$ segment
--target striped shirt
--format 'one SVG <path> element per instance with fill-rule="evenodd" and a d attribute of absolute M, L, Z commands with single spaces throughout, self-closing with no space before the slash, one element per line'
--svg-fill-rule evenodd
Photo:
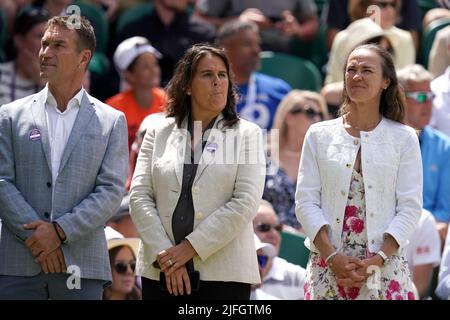
<path fill-rule="evenodd" d="M 40 86 L 36 84 L 32 81 L 24 78 L 15 72 L 14 67 L 14 61 L 4 63 L 0 63 L 0 106 L 2 105 L 38 92 L 40 90 Z"/>

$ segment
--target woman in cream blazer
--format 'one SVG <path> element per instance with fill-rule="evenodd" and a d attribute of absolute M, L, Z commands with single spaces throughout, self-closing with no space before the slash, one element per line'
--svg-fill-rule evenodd
<path fill-rule="evenodd" d="M 296 214 L 308 237 L 306 244 L 312 251 L 308 265 L 305 292 L 305 299 L 376 299 L 413 298 L 409 273 L 403 253 L 403 249 L 418 223 L 422 205 L 422 164 L 417 134 L 413 129 L 403 124 L 404 115 L 403 94 L 399 90 L 392 58 L 388 52 L 375 45 L 364 45 L 353 50 L 346 63 L 344 101 L 340 111 L 342 116 L 337 119 L 318 123 L 311 126 L 306 135 L 300 164 L 296 197 Z M 357 186 L 358 190 L 352 190 L 353 186 Z M 368 279 L 374 271 L 374 276 Z"/>
<path fill-rule="evenodd" d="M 250 284 L 260 283 L 253 233 L 252 222 L 262 195 L 265 175 L 265 163 L 262 142 L 262 133 L 258 126 L 237 117 L 228 60 L 222 50 L 203 45 L 197 45 L 189 49 L 178 65 L 168 89 L 169 104 L 166 109 L 167 118 L 158 125 L 148 129 L 140 150 L 132 183 L 130 199 L 132 217 L 142 241 L 137 263 L 137 274 L 143 277 L 143 299 L 166 299 L 179 295 L 186 298 L 213 299 L 248 299 L 250 295 Z M 194 163 L 199 163 L 192 173 L 190 165 L 190 141 L 194 144 Z M 194 141 L 197 133 L 204 138 L 203 149 Z M 200 273 L 200 286 L 196 289 L 197 283 L 192 271 Z M 197 121 L 201 121 L 201 127 L 196 127 Z M 180 236 L 177 230 L 184 229 Z M 191 180 L 187 175 L 194 173 Z"/>

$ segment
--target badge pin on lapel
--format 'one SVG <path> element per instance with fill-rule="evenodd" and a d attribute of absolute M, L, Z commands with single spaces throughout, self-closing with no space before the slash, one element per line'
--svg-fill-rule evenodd
<path fill-rule="evenodd" d="M 32 129 L 29 134 L 29 139 L 32 141 L 40 140 L 41 138 L 41 134 L 39 130 L 39 129 L 34 128 L 36 129 Z"/>
<path fill-rule="evenodd" d="M 206 146 L 206 150 L 211 153 L 215 153 L 216 152 L 218 148 L 218 144 L 216 143 L 208 143 Z"/>

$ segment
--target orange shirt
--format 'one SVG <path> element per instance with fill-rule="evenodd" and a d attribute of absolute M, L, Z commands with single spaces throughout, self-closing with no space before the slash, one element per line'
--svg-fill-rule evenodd
<path fill-rule="evenodd" d="M 152 104 L 147 108 L 143 108 L 138 105 L 131 90 L 120 93 L 109 98 L 105 102 L 105 103 L 125 113 L 128 129 L 128 134 L 129 150 L 131 150 L 131 146 L 141 123 L 147 115 L 163 111 L 163 108 L 167 100 L 167 98 L 164 90 L 160 88 L 152 88 Z"/>

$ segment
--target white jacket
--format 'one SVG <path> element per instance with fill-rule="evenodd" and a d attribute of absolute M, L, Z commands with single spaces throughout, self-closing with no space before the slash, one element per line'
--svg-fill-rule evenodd
<path fill-rule="evenodd" d="M 242 119 L 230 130 L 221 129 L 218 123 L 224 117 L 220 114 L 214 126 L 215 131 L 209 135 L 208 141 L 197 169 L 192 189 L 192 195 L 195 214 L 193 232 L 186 237 L 199 255 L 194 258 L 194 268 L 200 272 L 200 279 L 208 281 L 231 281 L 247 283 L 260 283 L 252 222 L 256 212 L 263 192 L 266 168 L 262 142 L 262 132 L 258 126 Z M 172 216 L 180 196 L 186 143 L 186 130 L 179 131 L 173 119 L 167 120 L 163 119 L 162 124 L 148 129 L 141 147 L 133 179 L 130 196 L 131 215 L 142 242 L 137 261 L 137 274 L 158 281 L 160 270 L 152 266 L 158 253 L 173 246 Z M 233 150 L 237 151 L 236 158 L 230 157 Z M 208 145 L 214 145 L 216 150 L 212 152 Z M 223 164 L 224 156 L 228 157 L 227 164 Z M 236 139 L 227 135 L 235 133 Z M 185 120 L 181 128 L 187 128 Z"/>
<path fill-rule="evenodd" d="M 355 138 L 344 129 L 342 116 L 340 118 L 315 124 L 310 127 L 306 135 L 300 163 L 296 196 L 296 214 L 308 237 L 305 243 L 310 250 L 318 252 L 312 242 L 323 225 L 328 225 L 328 234 L 333 245 L 340 250 L 344 215 L 353 167 L 358 150 L 361 144 L 361 162 L 364 179 L 366 208 L 366 223 L 369 252 L 377 252 L 383 244 L 383 233 L 390 233 L 402 248 L 406 245 L 418 222 L 422 206 L 422 165 L 420 149 L 416 132 L 410 127 L 384 118 L 372 132 L 361 132 L 361 138 Z"/>

